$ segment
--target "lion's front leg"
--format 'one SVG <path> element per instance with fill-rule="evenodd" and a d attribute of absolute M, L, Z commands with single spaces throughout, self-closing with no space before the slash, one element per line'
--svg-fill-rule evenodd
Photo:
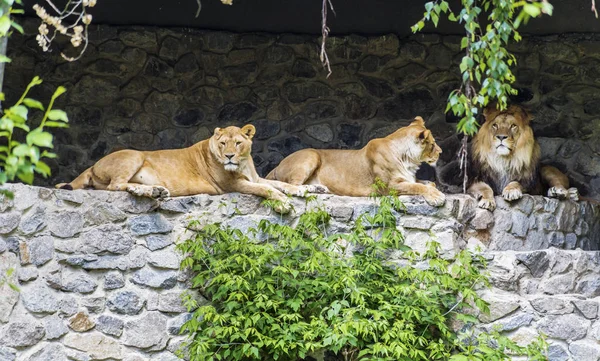
<path fill-rule="evenodd" d="M 276 212 L 284 214 L 289 212 L 291 209 L 291 204 L 289 200 L 284 193 L 281 192 L 274 187 L 267 183 L 256 183 L 244 180 L 241 180 L 236 186 L 234 190 L 242 193 L 256 195 L 264 198 L 281 202 L 273 208 Z"/>
<path fill-rule="evenodd" d="M 567 198 L 576 201 L 579 199 L 579 194 L 577 188 L 573 187 L 569 188 L 569 181 L 566 175 L 556 168 L 551 166 L 543 166 L 540 172 L 542 180 L 548 187 L 548 191 L 547 196 L 553 198 L 565 199 Z"/>
<path fill-rule="evenodd" d="M 303 185 L 294 185 L 279 181 L 264 179 L 262 178 L 258 181 L 261 183 L 268 184 L 286 194 L 299 197 L 304 197 L 308 193 L 330 193 L 327 187 L 319 184 Z"/>
<path fill-rule="evenodd" d="M 444 205 L 446 198 L 445 194 L 433 187 L 429 185 L 424 184 L 407 182 L 403 180 L 394 181 L 389 183 L 388 187 L 397 191 L 399 195 L 419 195 L 423 196 L 426 202 L 430 205 L 438 207 Z"/>
<path fill-rule="evenodd" d="M 522 198 L 523 194 L 522 186 L 519 182 L 513 181 L 508 184 L 503 190 L 502 194 L 503 198 L 507 201 L 513 201 Z"/>
<path fill-rule="evenodd" d="M 491 211 L 495 210 L 496 204 L 492 188 L 487 184 L 483 182 L 477 182 L 472 184 L 466 192 L 470 194 L 478 201 L 478 207 L 484 209 Z"/>
<path fill-rule="evenodd" d="M 436 188 L 437 188 L 435 182 L 426 180 L 416 180 L 417 183 L 429 186 Z"/>
<path fill-rule="evenodd" d="M 116 184 L 111 184 L 107 186 L 107 190 L 126 191 L 136 196 L 147 197 L 155 199 L 164 199 L 169 197 L 170 193 L 168 189 L 162 186 L 158 185 L 148 185 L 136 183 L 120 183 Z"/>

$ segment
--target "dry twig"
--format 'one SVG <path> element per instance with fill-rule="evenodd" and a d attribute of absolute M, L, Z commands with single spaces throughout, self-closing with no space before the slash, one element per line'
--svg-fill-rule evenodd
<path fill-rule="evenodd" d="M 327 25 L 327 8 L 328 4 L 335 16 L 336 14 L 332 4 L 331 0 L 322 0 L 322 39 L 321 44 L 320 59 L 324 68 L 328 69 L 327 79 L 332 73 L 330 62 L 326 50 L 326 40 L 329 34 L 330 29 Z"/>

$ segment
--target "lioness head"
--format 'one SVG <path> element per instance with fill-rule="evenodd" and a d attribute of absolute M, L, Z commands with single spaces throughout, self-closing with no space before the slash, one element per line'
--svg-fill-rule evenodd
<path fill-rule="evenodd" d="M 494 153 L 502 157 L 513 157 L 515 150 L 521 149 L 525 142 L 533 141 L 533 133 L 529 124 L 532 117 L 524 108 L 514 105 L 503 111 L 498 110 L 495 106 L 488 106 L 484 111 L 485 121 L 478 132 L 476 137 L 479 138 L 480 145 L 489 152 Z"/>
<path fill-rule="evenodd" d="M 210 149 L 213 155 L 215 156 L 219 163 L 223 164 L 225 170 L 232 172 L 238 171 L 240 165 L 246 162 L 251 153 L 252 139 L 255 133 L 255 126 L 248 124 L 241 128 L 230 126 L 226 128 L 216 128 L 213 135 L 210 139 Z"/>
<path fill-rule="evenodd" d="M 417 146 L 414 150 L 421 153 L 416 157 L 418 161 L 427 163 L 434 166 L 443 150 L 439 147 L 436 143 L 434 138 L 430 130 L 426 129 L 423 118 L 418 115 L 413 122 L 409 124 L 408 128 L 415 138 L 415 143 Z"/>

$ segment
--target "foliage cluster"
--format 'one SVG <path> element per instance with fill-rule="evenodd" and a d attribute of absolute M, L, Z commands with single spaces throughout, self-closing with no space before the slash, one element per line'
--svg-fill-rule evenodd
<path fill-rule="evenodd" d="M 478 110 L 495 101 L 501 109 L 505 109 L 509 96 L 518 93 L 511 85 L 516 80 L 510 68 L 516 64 L 516 58 L 505 48 L 511 39 L 517 42 L 522 38 L 517 30 L 521 24 L 526 22 L 532 17 L 536 17 L 543 13 L 551 15 L 554 7 L 546 0 L 535 1 L 507 0 L 461 0 L 462 7 L 458 13 L 452 11 L 447 0 L 435 0 L 426 3 L 424 17 L 411 28 L 416 33 L 425 27 L 426 21 L 430 21 L 437 27 L 440 17 L 444 15 L 451 21 L 460 23 L 464 26 L 465 34 L 461 41 L 461 48 L 466 52 L 460 64 L 462 86 L 449 94 L 446 112 L 451 111 L 460 118 L 457 128 L 459 132 L 469 135 L 475 134 L 478 127 L 477 118 Z"/>
<path fill-rule="evenodd" d="M 68 118 L 64 110 L 52 109 L 55 99 L 67 90 L 59 86 L 53 95 L 47 108 L 40 102 L 27 96 L 32 88 L 42 83 L 41 79 L 36 76 L 27 87 L 21 97 L 13 106 L 3 109 L 0 113 L 0 186 L 8 181 L 12 181 L 16 178 L 26 183 L 32 184 L 35 172 L 45 177 L 50 174 L 50 167 L 41 159 L 57 157 L 45 148 L 53 148 L 53 135 L 45 129 L 55 127 L 67 127 Z M 21 4 L 21 0 L 0 0 L 0 38 L 9 37 L 12 28 L 22 32 L 22 28 L 10 18 L 12 14 L 22 13 L 22 10 L 12 8 L 13 3 Z M 37 126 L 32 128 L 30 122 L 30 113 L 32 109 L 42 110 L 43 114 L 41 121 Z M 0 193 L 10 197 L 13 195 L 9 192 L 0 188 Z M 10 62 L 9 58 L 1 55 L 0 62 Z M 0 91 L 0 103 L 5 100 L 5 94 Z M 18 139 L 24 139 L 23 143 Z"/>
<path fill-rule="evenodd" d="M 472 325 L 478 320 L 472 315 L 477 310 L 487 312 L 488 306 L 473 289 L 488 284 L 483 272 L 484 258 L 463 250 L 451 259 L 440 258 L 438 242 L 430 241 L 426 252 L 420 254 L 406 246 L 401 232 L 397 227 L 397 210 L 402 206 L 396 197 L 380 197 L 378 211 L 361 215 L 347 234 L 328 234 L 329 213 L 319 208 L 303 213 L 295 227 L 262 220 L 255 229 L 244 231 L 212 224 L 201 227 L 199 221 L 192 221 L 193 237 L 179 244 L 178 248 L 185 254 L 181 268 L 193 270 L 192 288 L 198 290 L 210 303 L 201 304 L 189 294 L 185 302 L 194 315 L 181 329 L 190 336 L 187 348 L 192 360 L 301 360 L 316 352 L 326 351 L 345 361 L 494 360 L 510 360 L 509 355 L 525 355 L 531 360 L 543 360 L 543 340 L 523 348 L 495 332 L 488 334 L 456 333 L 450 325 L 451 321 Z"/>

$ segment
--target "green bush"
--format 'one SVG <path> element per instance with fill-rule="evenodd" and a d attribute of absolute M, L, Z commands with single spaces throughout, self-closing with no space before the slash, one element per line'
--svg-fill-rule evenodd
<path fill-rule="evenodd" d="M 193 270 L 192 286 L 210 302 L 202 304 L 188 294 L 185 302 L 194 315 L 182 328 L 190 337 L 187 347 L 191 360 L 303 360 L 311 353 L 322 351 L 336 354 L 339 360 L 403 360 L 407 361 L 428 360 L 510 360 L 509 355 L 526 355 L 531 360 L 545 360 L 543 354 L 544 342 L 540 341 L 528 347 L 521 347 L 495 332 L 491 334 L 457 333 L 450 326 L 450 321 L 470 326 L 477 321 L 472 314 L 476 309 L 487 312 L 488 306 L 473 289 L 486 285 L 487 281 L 482 272 L 485 263 L 482 257 L 463 251 L 450 261 L 439 257 L 439 244 L 430 240 L 426 253 L 418 254 L 403 244 L 403 236 L 396 226 L 396 210 L 402 206 L 396 197 L 380 197 L 377 212 L 360 216 L 348 234 L 329 234 L 327 225 L 331 216 L 319 209 L 302 214 L 295 228 L 262 220 L 256 228 L 247 232 L 212 224 L 200 228 L 200 221 L 192 221 L 189 228 L 194 230 L 194 236 L 177 246 L 185 255 L 181 268 Z"/>

